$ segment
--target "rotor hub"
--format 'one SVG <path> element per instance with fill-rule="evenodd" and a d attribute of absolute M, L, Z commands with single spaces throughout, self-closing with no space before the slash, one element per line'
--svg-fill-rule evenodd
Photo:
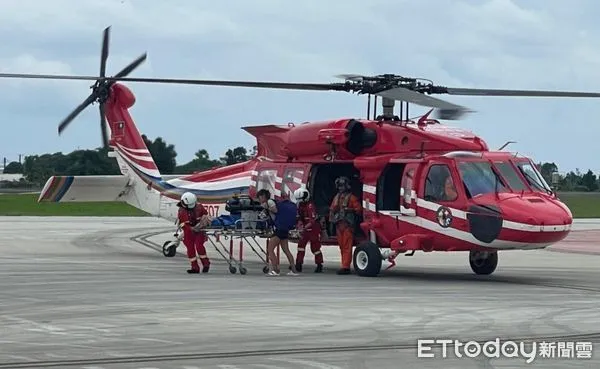
<path fill-rule="evenodd" d="M 110 88 L 114 82 L 102 78 L 97 80 L 93 86 L 91 86 L 92 92 L 96 98 L 95 101 L 101 104 L 105 103 L 108 99 L 110 95 Z"/>
<path fill-rule="evenodd" d="M 379 75 L 371 76 L 347 75 L 341 75 L 337 77 L 346 79 L 346 83 L 344 85 L 348 90 L 357 92 L 361 94 L 376 94 L 383 91 L 398 88 L 403 88 L 417 92 L 430 94 L 435 93 L 440 93 L 444 88 L 442 87 L 434 86 L 433 81 L 425 79 L 408 77 L 392 74 L 383 74 Z"/>

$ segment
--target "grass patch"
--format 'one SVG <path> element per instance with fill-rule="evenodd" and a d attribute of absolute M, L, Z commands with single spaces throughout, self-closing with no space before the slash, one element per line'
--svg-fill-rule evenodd
<path fill-rule="evenodd" d="M 564 193 L 559 193 L 559 197 L 570 209 L 574 218 L 600 218 L 600 192 L 582 193 L 570 193 L 566 192 Z"/>
<path fill-rule="evenodd" d="M 117 202 L 86 202 L 58 203 L 48 202 L 38 203 L 37 200 L 40 194 L 0 194 L 0 216 L 148 216 L 148 214 L 125 203 Z"/>

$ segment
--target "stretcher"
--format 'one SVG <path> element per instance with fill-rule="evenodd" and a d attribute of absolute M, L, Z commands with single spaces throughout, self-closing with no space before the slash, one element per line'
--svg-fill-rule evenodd
<path fill-rule="evenodd" d="M 252 251 L 256 254 L 263 263 L 263 273 L 268 273 L 269 269 L 268 262 L 268 256 L 265 248 L 260 245 L 259 240 L 265 239 L 265 247 L 269 239 L 273 234 L 273 230 L 266 219 L 258 219 L 252 220 L 240 219 L 229 225 L 217 225 L 213 222 L 210 226 L 201 229 L 207 235 L 207 239 L 223 259 L 228 264 L 230 273 L 234 275 L 237 271 L 244 276 L 247 272 L 247 268 L 244 264 L 244 247 L 249 246 Z M 175 257 L 177 248 L 183 239 L 183 232 L 182 225 L 180 225 L 173 236 L 173 240 L 164 242 L 162 249 L 164 257 Z M 290 241 L 299 239 L 301 234 L 296 230 L 290 230 Z M 238 258 L 235 257 L 235 240 L 238 240 Z M 276 250 L 276 255 L 279 260 L 280 257 L 280 247 L 278 246 Z M 223 241 L 230 241 L 227 247 Z"/>

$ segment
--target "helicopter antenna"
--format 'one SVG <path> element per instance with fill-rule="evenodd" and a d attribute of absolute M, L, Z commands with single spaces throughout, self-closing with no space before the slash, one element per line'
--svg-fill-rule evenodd
<path fill-rule="evenodd" d="M 510 144 L 515 143 L 517 142 L 514 141 L 507 141 L 504 145 L 499 148 L 498 151 L 501 151 Z"/>

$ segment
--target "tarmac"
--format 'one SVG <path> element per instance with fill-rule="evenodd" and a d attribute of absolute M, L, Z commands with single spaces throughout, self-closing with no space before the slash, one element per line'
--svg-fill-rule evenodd
<path fill-rule="evenodd" d="M 312 253 L 306 253 L 305 272 L 296 277 L 265 277 L 260 260 L 246 247 L 247 275 L 230 274 L 227 265 L 209 242 L 206 246 L 213 263 L 209 274 L 187 275 L 188 262 L 181 246 L 176 257 L 165 258 L 159 248 L 173 230 L 170 223 L 153 218 L 35 217 L 0 217 L 0 368 L 172 369 L 301 368 L 333 369 L 348 368 L 600 368 L 600 301 L 600 254 L 600 220 L 578 221 L 570 238 L 549 250 L 500 252 L 498 269 L 492 276 L 476 276 L 470 270 L 467 253 L 421 253 L 397 258 L 397 266 L 376 278 L 334 275 L 340 261 L 336 247 L 325 247 L 326 272 L 322 274 L 312 274 Z M 457 346 L 447 345 L 446 358 L 438 345 L 431 350 L 435 358 L 418 357 L 418 339 L 442 339 L 485 342 L 488 355 L 473 353 Z M 509 340 L 524 346 L 515 352 L 503 345 Z M 587 351 L 584 342 L 592 344 L 591 358 L 582 357 Z M 543 341 L 550 343 L 550 353 L 544 357 Z M 500 352 L 488 342 L 499 338 Z"/>

